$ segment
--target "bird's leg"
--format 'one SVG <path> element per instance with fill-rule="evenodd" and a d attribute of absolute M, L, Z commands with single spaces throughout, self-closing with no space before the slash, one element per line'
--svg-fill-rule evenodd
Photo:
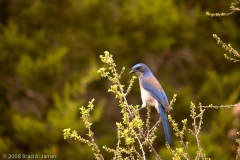
<path fill-rule="evenodd" d="M 158 114 L 159 112 L 159 110 L 158 105 L 159 105 L 157 101 L 156 100 L 155 106 L 154 104 L 156 111 L 157 109 Z"/>
<path fill-rule="evenodd" d="M 141 107 L 134 112 L 136 112 L 146 107 L 146 103 L 143 103 Z"/>

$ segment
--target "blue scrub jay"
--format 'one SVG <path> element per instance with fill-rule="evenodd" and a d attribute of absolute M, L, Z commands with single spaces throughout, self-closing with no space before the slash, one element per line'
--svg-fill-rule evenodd
<path fill-rule="evenodd" d="M 170 111 L 169 104 L 166 94 L 160 84 L 154 76 L 150 70 L 145 64 L 139 63 L 134 66 L 130 72 L 130 74 L 133 73 L 139 78 L 139 81 L 141 93 L 142 102 L 143 102 L 141 107 L 139 110 L 146 107 L 146 105 L 154 106 L 159 114 L 160 114 L 166 138 L 166 140 L 170 146 L 171 144 L 171 137 L 170 132 L 167 115 L 166 112 Z"/>

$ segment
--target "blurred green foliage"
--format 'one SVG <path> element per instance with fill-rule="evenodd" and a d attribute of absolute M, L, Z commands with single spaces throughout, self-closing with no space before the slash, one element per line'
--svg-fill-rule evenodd
<path fill-rule="evenodd" d="M 233 63 L 223 58 L 224 51 L 211 36 L 217 33 L 221 39 L 230 43 L 236 50 L 240 52 L 239 12 L 229 17 L 213 18 L 206 16 L 206 11 L 215 12 L 227 12 L 231 2 L 222 0 L 212 2 L 208 1 L 146 0 L 113 0 L 109 1 L 95 0 L 62 0 L 61 2 L 54 0 L 49 1 L 45 0 L 0 0 L 0 114 L 0 154 L 16 154 L 20 153 L 29 154 L 57 154 L 58 159 L 75 159 L 79 158 L 90 159 L 95 158 L 89 147 L 71 140 L 62 140 L 62 130 L 69 127 L 78 131 L 80 135 L 85 132 L 83 125 L 79 118 L 79 107 L 86 104 L 93 96 L 96 100 L 97 109 L 93 111 L 92 121 L 96 123 L 92 127 L 95 134 L 95 139 L 99 145 L 114 147 L 117 141 L 113 133 L 116 129 L 115 123 L 121 119 L 117 103 L 112 94 L 106 92 L 110 85 L 96 73 L 100 66 L 99 55 L 107 50 L 114 55 L 116 63 L 120 68 L 125 65 L 127 72 L 135 63 L 142 62 L 148 65 L 159 80 L 169 97 L 176 93 L 178 97 L 171 114 L 177 122 L 190 116 L 189 109 L 190 101 L 201 102 L 205 105 L 212 104 L 218 105 L 225 104 L 234 104 L 240 102 L 239 63 Z M 205 112 L 203 128 L 200 137 L 205 153 L 213 159 L 234 159 L 237 145 L 229 136 L 229 131 L 234 128 L 239 129 L 239 119 L 233 115 L 231 109 L 223 109 L 219 110 L 209 109 Z M 165 159 L 170 156 L 164 144 L 164 136 L 160 128 L 157 133 L 155 148 L 159 148 L 160 155 Z M 134 104 L 141 104 L 139 85 L 135 84 L 128 100 Z M 131 77 L 125 71 L 123 75 L 122 84 L 127 83 Z M 173 138 L 174 146 L 178 146 L 178 140 Z M 152 120 L 156 120 L 158 115 L 153 113 Z M 191 137 L 187 136 L 188 140 L 191 144 Z M 140 114 L 145 115 L 144 109 Z"/>

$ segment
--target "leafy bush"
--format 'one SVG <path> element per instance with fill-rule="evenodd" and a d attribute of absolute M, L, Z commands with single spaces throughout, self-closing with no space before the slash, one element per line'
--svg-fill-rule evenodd
<path fill-rule="evenodd" d="M 156 133 L 157 128 L 161 122 L 161 118 L 154 124 L 150 124 L 151 113 L 151 109 L 148 105 L 147 110 L 147 116 L 146 121 L 142 120 L 137 110 L 139 106 L 129 104 L 126 98 L 130 91 L 136 78 L 134 75 L 129 82 L 128 86 L 125 90 L 125 85 L 120 83 L 121 76 L 126 68 L 123 67 L 120 73 L 117 71 L 115 62 L 114 62 L 113 57 L 109 52 L 105 51 L 105 54 L 100 56 L 102 62 L 107 64 L 109 67 L 100 68 L 98 71 L 102 77 L 107 78 L 112 84 L 107 92 L 113 92 L 115 96 L 119 101 L 119 107 L 121 108 L 122 120 L 121 122 L 116 122 L 117 130 L 117 140 L 116 148 L 110 148 L 106 146 L 102 147 L 105 151 L 114 154 L 113 159 L 146 159 L 146 152 L 152 152 L 156 159 L 161 159 L 161 157 L 153 146 L 155 140 L 157 136 Z M 182 119 L 182 128 L 180 129 L 178 124 L 172 117 L 169 113 L 168 118 L 175 132 L 175 135 L 179 140 L 180 147 L 170 147 L 166 142 L 166 146 L 173 159 L 181 159 L 181 157 L 185 159 L 191 159 L 190 152 L 192 148 L 191 144 L 185 140 L 185 134 L 188 130 L 194 138 L 197 147 L 193 146 L 195 155 L 194 154 L 194 159 L 209 159 L 201 146 L 201 142 L 199 136 L 203 122 L 203 117 L 204 113 L 207 108 L 228 108 L 237 105 L 219 106 L 203 106 L 200 104 L 197 106 L 191 102 L 190 109 L 191 117 L 193 121 L 191 129 L 187 127 L 187 119 Z M 72 138 L 88 145 L 91 147 L 96 159 L 104 159 L 100 147 L 96 143 L 94 139 L 94 134 L 91 128 L 92 124 L 90 121 L 90 113 L 94 108 L 94 98 L 89 103 L 87 107 L 80 107 L 81 118 L 84 123 L 86 128 L 89 132 L 85 135 L 90 138 L 85 138 L 78 134 L 76 130 L 72 130 L 69 128 L 63 130 L 64 139 Z M 173 111 L 173 106 L 177 95 L 173 95 L 173 98 L 170 102 L 170 107 Z M 236 140 L 240 145 L 240 138 Z M 237 157 L 240 156 L 238 152 Z"/>

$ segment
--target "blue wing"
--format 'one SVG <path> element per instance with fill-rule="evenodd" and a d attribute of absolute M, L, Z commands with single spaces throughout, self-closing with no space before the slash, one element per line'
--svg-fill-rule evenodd
<path fill-rule="evenodd" d="M 161 86 L 155 78 L 144 78 L 140 81 L 142 82 L 142 87 L 146 90 L 150 92 L 151 94 L 165 109 L 166 110 L 168 111 L 169 109 L 169 104 L 168 99 L 166 95 Z"/>
<path fill-rule="evenodd" d="M 170 146 L 171 144 L 171 137 L 170 130 L 168 122 L 168 119 L 165 111 L 166 110 L 169 110 L 169 103 L 166 95 L 161 86 L 155 78 L 144 78 L 140 81 L 142 82 L 142 87 L 146 90 L 150 92 L 151 94 L 159 103 L 158 107 L 159 113 L 161 117 L 164 131 L 166 138 L 167 141 Z M 165 110 L 164 109 L 165 107 Z"/>

